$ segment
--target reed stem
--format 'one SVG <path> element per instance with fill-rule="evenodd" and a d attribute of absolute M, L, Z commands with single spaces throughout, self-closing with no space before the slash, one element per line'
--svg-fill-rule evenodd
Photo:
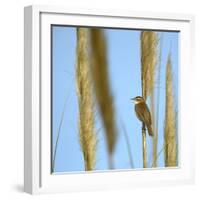
<path fill-rule="evenodd" d="M 144 123 L 142 123 L 142 137 L 143 151 L 143 168 L 147 168 L 147 153 L 146 138 L 146 128 Z"/>
<path fill-rule="evenodd" d="M 131 151 L 131 147 L 128 136 L 126 129 L 123 122 L 121 121 L 123 131 L 125 138 L 127 150 L 128 152 L 129 160 L 131 168 L 134 168 L 134 164 L 132 155 Z"/>

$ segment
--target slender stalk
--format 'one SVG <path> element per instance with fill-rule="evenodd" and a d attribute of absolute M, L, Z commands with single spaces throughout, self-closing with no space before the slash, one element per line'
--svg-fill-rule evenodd
<path fill-rule="evenodd" d="M 155 160 L 153 160 L 151 167 L 153 167 L 155 162 L 156 164 L 158 160 L 158 159 L 163 151 L 165 150 L 166 145 L 170 144 L 170 141 L 167 142 L 169 143 L 164 142 L 163 146 L 157 154 L 155 158 Z"/>
<path fill-rule="evenodd" d="M 58 146 L 60 138 L 61 130 L 62 126 L 65 113 L 66 109 L 66 106 L 68 101 L 70 97 L 70 90 L 65 100 L 64 105 L 62 111 L 61 117 L 60 119 L 58 131 L 56 139 L 56 143 L 55 144 L 53 156 L 51 164 L 52 164 L 52 167 L 51 168 L 53 173 L 55 170 L 55 165 L 57 153 Z"/>
<path fill-rule="evenodd" d="M 52 165 L 52 172 L 54 172 L 55 168 L 55 163 L 57 154 L 58 144 L 60 137 L 61 129 L 63 122 L 65 111 L 67 100 L 66 98 L 66 101 L 65 101 L 61 116 L 61 119 L 59 124 L 58 133 L 56 139 L 55 148 L 53 156 Z"/>
<path fill-rule="evenodd" d="M 147 168 L 147 153 L 146 138 L 146 130 L 145 125 L 146 124 L 142 123 L 142 136 L 143 144 L 142 142 L 143 146 L 143 168 Z"/>
<path fill-rule="evenodd" d="M 83 154 L 85 170 L 93 170 L 95 166 L 96 158 L 96 138 L 94 124 L 94 110 L 92 94 L 92 87 L 90 78 L 90 64 L 88 56 L 89 46 L 89 30 L 86 28 L 77 28 L 77 63 L 76 72 L 77 92 L 79 108 L 79 135 L 81 147 Z"/>
<path fill-rule="evenodd" d="M 163 151 L 164 151 L 165 145 L 163 145 L 163 146 L 154 159 L 152 164 L 151 167 L 154 167 L 155 165 L 156 162 L 157 164 L 157 161 Z"/>
<path fill-rule="evenodd" d="M 121 121 L 122 127 L 125 138 L 127 150 L 128 152 L 129 160 L 131 168 L 135 168 L 134 167 L 133 157 L 131 151 L 131 147 L 128 136 L 126 129 L 122 120 Z"/>

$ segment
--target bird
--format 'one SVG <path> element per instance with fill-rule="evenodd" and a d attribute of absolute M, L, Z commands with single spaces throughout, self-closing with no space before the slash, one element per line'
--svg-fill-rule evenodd
<path fill-rule="evenodd" d="M 151 118 L 151 114 L 147 105 L 143 97 L 139 96 L 134 97 L 136 98 L 131 98 L 132 102 L 133 100 L 135 104 L 135 112 L 137 117 L 140 121 L 144 123 L 144 124 L 147 128 L 149 135 L 149 136 L 153 136 L 152 122 Z"/>

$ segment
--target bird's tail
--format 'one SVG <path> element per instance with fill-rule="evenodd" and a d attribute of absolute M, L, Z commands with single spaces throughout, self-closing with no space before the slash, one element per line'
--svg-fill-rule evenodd
<path fill-rule="evenodd" d="M 149 136 L 153 136 L 153 130 L 151 125 L 148 125 L 147 127 L 149 135 Z"/>

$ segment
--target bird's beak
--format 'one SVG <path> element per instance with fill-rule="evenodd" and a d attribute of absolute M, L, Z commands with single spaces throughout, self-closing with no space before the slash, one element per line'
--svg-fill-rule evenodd
<path fill-rule="evenodd" d="M 135 98 L 131 98 L 131 101 L 135 101 Z"/>

